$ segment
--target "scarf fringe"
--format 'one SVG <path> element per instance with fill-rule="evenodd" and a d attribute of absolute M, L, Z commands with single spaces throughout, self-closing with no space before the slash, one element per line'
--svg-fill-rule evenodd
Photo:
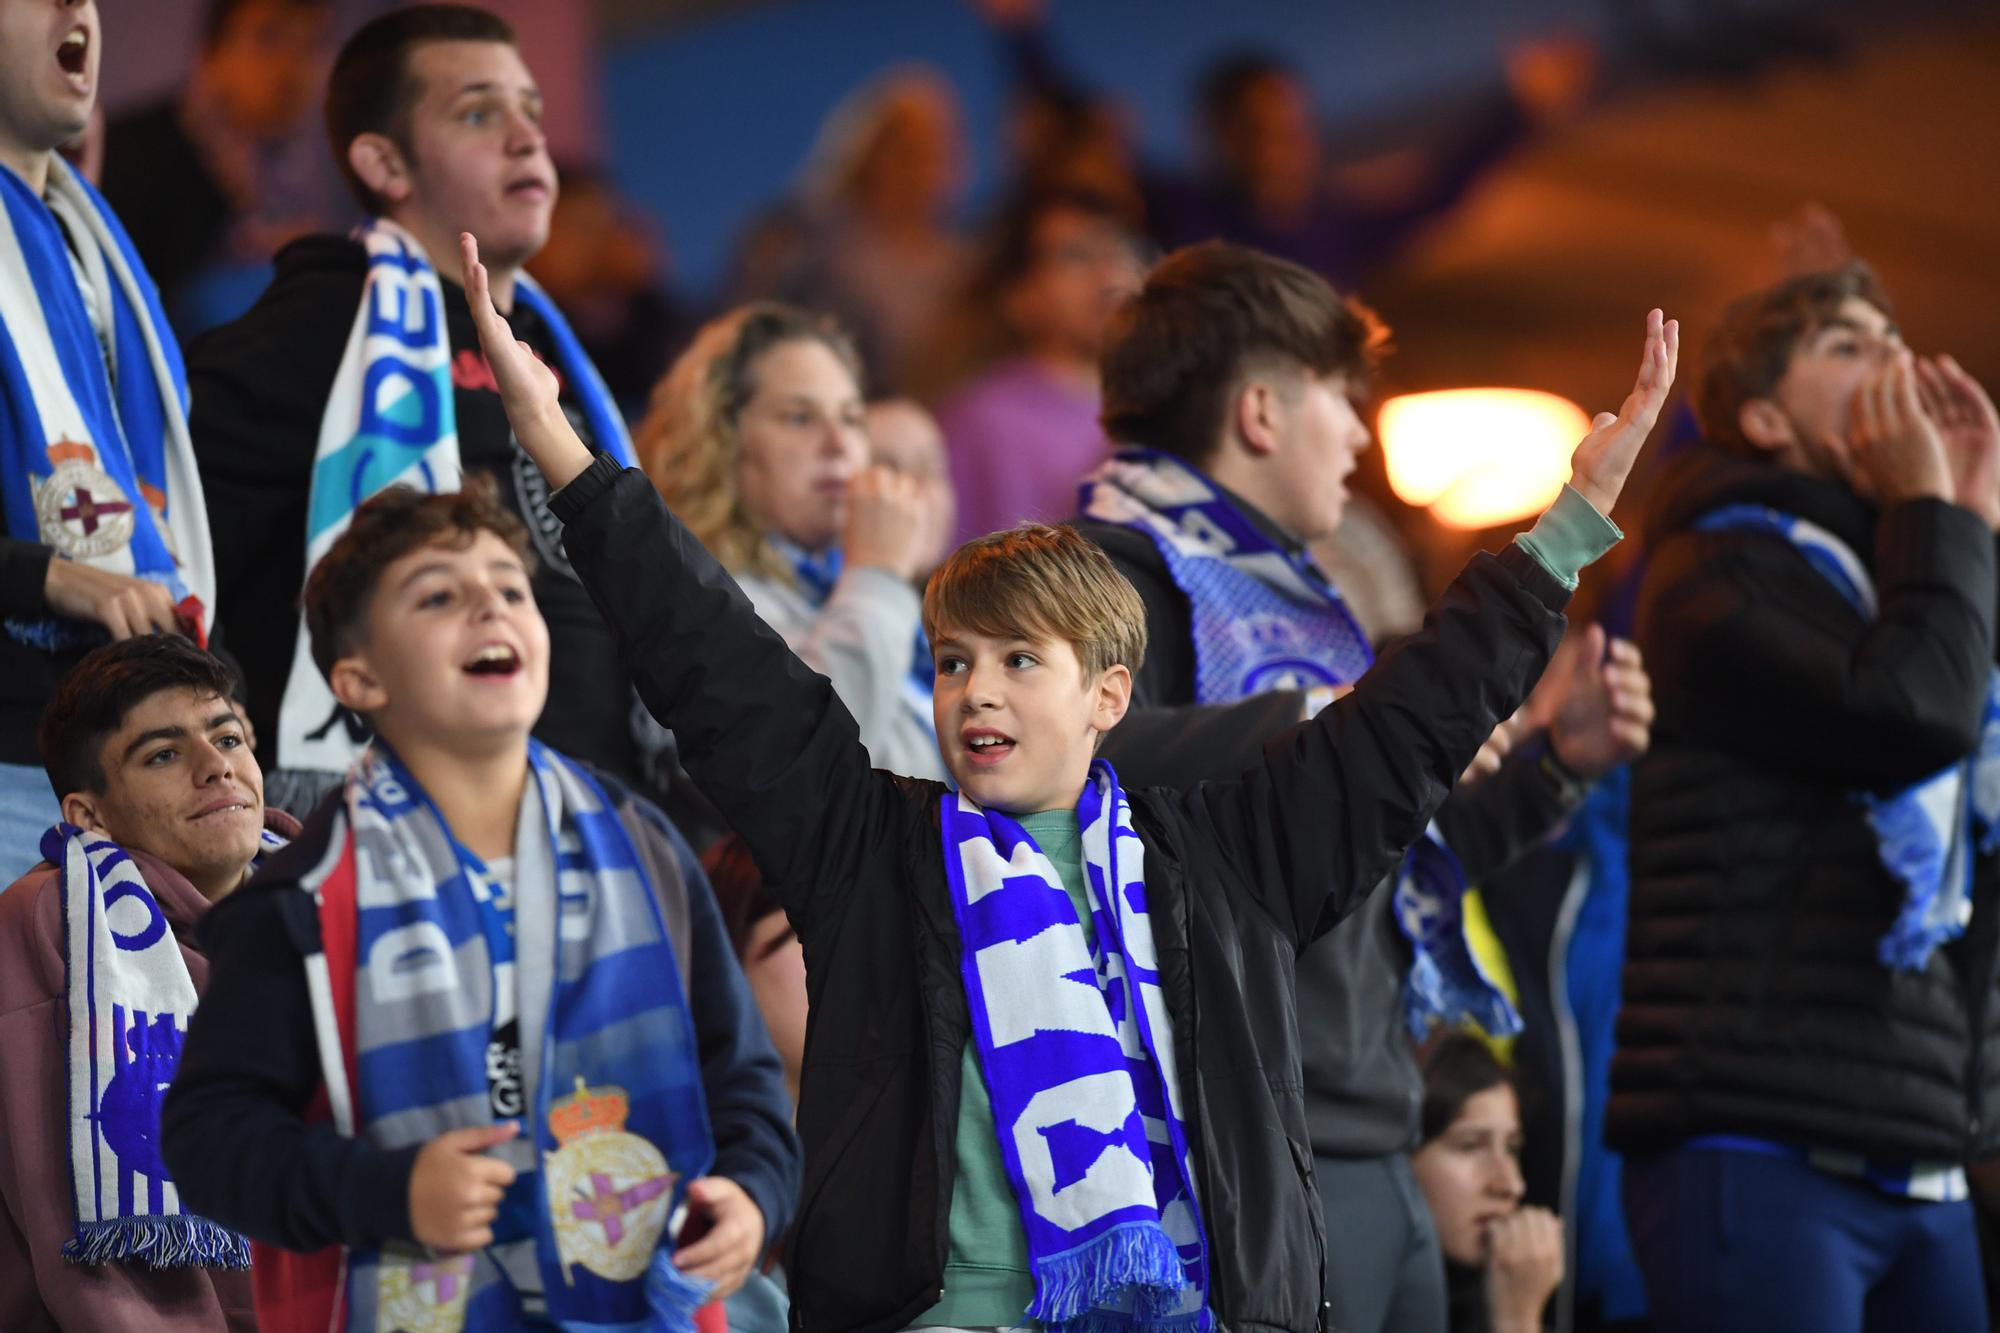
<path fill-rule="evenodd" d="M 201 1267 L 246 1271 L 250 1268 L 250 1250 L 244 1238 L 207 1219 L 189 1214 L 129 1217 L 83 1225 L 63 1247 L 63 1257 L 70 1263 L 95 1266 L 117 1261 L 139 1262 L 158 1269 Z"/>
<path fill-rule="evenodd" d="M 1087 1244 L 1036 1263 L 1038 1300 L 1028 1313 L 1053 1327 L 1059 1325 L 1064 1333 L 1096 1333 L 1100 1330 L 1168 1330 L 1182 1324 L 1169 1313 L 1185 1296 L 1189 1281 L 1177 1247 L 1156 1222 L 1123 1223 Z M 1100 1308 L 1130 1294 L 1141 1309 L 1135 1314 Z"/>
<path fill-rule="evenodd" d="M 679 1271 L 673 1264 L 665 1248 L 654 1252 L 645 1280 L 645 1294 L 652 1319 L 648 1327 L 663 1333 L 693 1333 L 695 1312 L 707 1302 L 715 1287 L 713 1280 L 689 1276 Z"/>

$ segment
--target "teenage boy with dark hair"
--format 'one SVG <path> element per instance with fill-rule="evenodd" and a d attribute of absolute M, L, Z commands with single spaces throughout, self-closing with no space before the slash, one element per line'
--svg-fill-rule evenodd
<path fill-rule="evenodd" d="M 1671 329 L 1652 313 L 1640 383 L 1625 417 L 1605 421 L 1577 449 L 1574 494 L 1537 529 L 1555 572 L 1522 545 L 1474 561 L 1417 634 L 1343 700 L 1284 737 L 1235 781 L 1126 793 L 1093 752 L 1125 713 L 1146 637 L 1139 599 L 1096 547 L 1068 529 L 1025 527 L 962 547 L 929 583 L 924 614 L 939 666 L 934 715 L 956 789 L 871 771 L 851 719 L 663 505 L 645 477 L 590 454 L 561 418 L 553 378 L 518 346 L 483 300 L 475 244 L 465 237 L 469 293 L 512 421 L 552 486 L 578 570 L 621 636 L 650 709 L 682 738 L 689 769 L 748 843 L 804 943 L 812 1015 L 799 1120 L 810 1163 L 805 1205 L 787 1256 L 799 1326 L 851 1329 L 1117 1322 L 1126 1328 L 1320 1328 L 1321 1235 L 1301 1093 L 1293 963 L 1299 949 L 1357 904 L 1414 838 L 1494 726 L 1517 706 L 1559 637 L 1567 561 L 1603 548 L 1610 508 L 1671 381 Z M 630 561 L 654 573 L 643 585 L 620 574 Z"/>
<path fill-rule="evenodd" d="M 1986 393 L 1949 358 L 1912 358 L 1874 274 L 1859 265 L 1795 278 L 1736 302 L 1710 340 L 1694 399 L 1703 436 L 1658 475 L 1645 525 L 1652 552 L 1639 594 L 1636 629 L 1660 688 L 1654 747 L 1633 773 L 1627 953 L 1607 1121 L 1609 1143 L 1625 1152 L 1624 1205 L 1655 1328 L 1667 1330 L 1982 1328 L 1988 1323 L 1964 1165 L 2000 1152 L 2000 997 L 1996 996 L 2000 863 L 1992 852 L 1999 815 L 2000 695 L 1995 686 L 1995 529 L 2000 527 L 2000 422 Z"/>
<path fill-rule="evenodd" d="M 496 299 L 517 333 L 563 378 L 563 406 L 585 438 L 629 461 L 625 427 L 595 370 L 555 308 L 520 268 L 545 242 L 558 181 L 540 128 L 542 98 L 509 26 L 497 15 L 464 5 L 420 4 L 394 9 L 366 23 L 342 47 L 329 78 L 324 112 L 331 151 L 370 221 L 352 237 L 310 236 L 280 251 L 274 283 L 246 316 L 201 340 L 192 351 L 193 433 L 218 537 L 219 617 L 246 675 L 248 707 L 276 803 L 303 814 L 339 777 L 367 737 L 365 725 L 337 702 L 312 662 L 295 608 L 308 570 L 337 537 L 354 505 L 393 481 L 432 491 L 456 487 L 461 474 L 492 476 L 504 504 L 525 521 L 539 557 L 533 591 L 554 632 L 550 704 L 535 733 L 545 743 L 633 783 L 641 776 L 631 729 L 632 692 L 609 632 L 568 570 L 539 475 L 514 445 L 458 283 L 456 235 L 469 229 L 493 255 Z"/>
<path fill-rule="evenodd" d="M 316 1256 L 257 1255 L 258 1314 L 264 1329 L 483 1329 L 537 1324 L 684 1328 L 707 1294 L 729 1295 L 790 1218 L 799 1165 L 781 1073 L 693 858 L 656 811 L 529 737 L 547 695 L 549 628 L 533 602 L 529 536 L 483 485 L 435 496 L 395 487 L 366 502 L 314 572 L 304 595 L 313 656 L 343 703 L 370 722 L 378 737 L 284 855 L 206 925 L 212 982 L 163 1117 L 163 1151 L 191 1202 L 259 1241 Z"/>
<path fill-rule="evenodd" d="M 212 904 L 239 889 L 260 856 L 298 830 L 290 816 L 263 808 L 261 781 L 225 664 L 176 635 L 122 639 L 86 655 L 61 683 L 42 716 L 40 739 L 49 781 L 62 796 L 60 819 L 23 858 L 47 858 L 0 896 L 0 1129 L 0 1325 L 13 1333 L 60 1329 L 253 1329 L 248 1252 L 242 1239 L 187 1210 L 157 1152 L 160 1094 L 174 1073 L 184 1029 L 205 985 L 208 964 L 192 935 Z"/>
<path fill-rule="evenodd" d="M 103 639 L 166 631 L 205 632 L 215 601 L 207 515 L 186 422 L 186 382 L 180 352 L 148 274 L 111 208 L 56 150 L 86 130 L 96 99 L 102 33 L 94 0 L 0 0 L 0 621 L 0 856 L 24 853 L 56 817 L 58 793 L 49 789 L 36 752 L 36 722 L 65 672 Z M 0 882 L 34 863 L 33 854 L 0 863 Z"/>
<path fill-rule="evenodd" d="M 1087 481 L 1080 531 L 1100 544 L 1146 605 L 1149 652 L 1134 677 L 1135 726 L 1111 733 L 1104 753 L 1136 782 L 1183 785 L 1242 772 L 1271 737 L 1314 712 L 1330 691 L 1351 686 L 1373 659 L 1373 649 L 1305 544 L 1333 533 L 1342 518 L 1345 479 L 1370 435 L 1352 406 L 1387 335 L 1371 314 L 1298 265 L 1244 248 L 1214 242 L 1172 254 L 1115 313 L 1102 357 L 1106 427 L 1123 448 Z M 1567 695 L 1550 733 L 1519 748 L 1491 778 L 1459 788 L 1393 881 L 1299 960 L 1306 1112 L 1328 1234 L 1326 1289 L 1333 1325 L 1353 1333 L 1442 1333 L 1448 1320 L 1443 1258 L 1411 1169 L 1423 1085 L 1408 1026 L 1468 1019 L 1510 1030 L 1515 1015 L 1473 963 L 1462 936 L 1461 894 L 1557 827 L 1593 778 L 1644 749 L 1650 709 L 1646 679 L 1630 643 L 1611 648 L 1593 628 L 1547 683 Z"/>

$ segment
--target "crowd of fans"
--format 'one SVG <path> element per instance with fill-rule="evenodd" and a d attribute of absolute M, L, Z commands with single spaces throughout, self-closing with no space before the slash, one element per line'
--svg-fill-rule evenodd
<path fill-rule="evenodd" d="M 2000 414 L 1958 362 L 1905 347 L 1882 281 L 1814 214 L 1796 273 L 1705 319 L 1671 456 L 1626 507 L 1639 558 L 1581 581 L 1624 534 L 1610 516 L 1679 374 L 1679 323 L 1647 313 L 1635 386 L 1578 444 L 1561 498 L 1429 606 L 1382 508 L 1351 491 L 1387 327 L 1350 292 L 1485 168 L 1585 95 L 1591 52 L 1566 42 L 1512 52 L 1504 89 L 1391 170 L 1335 171 L 1302 76 L 1277 59 L 1230 58 L 1204 84 L 1205 169 L 1168 174 L 1134 155 L 1114 104 L 1066 66 L 1028 2 L 981 5 L 1013 74 L 1009 179 L 983 231 L 956 225 L 964 150 L 954 90 L 934 70 L 890 68 L 834 108 L 795 189 L 744 233 L 725 310 L 704 321 L 660 290 L 657 245 L 601 171 L 551 161 L 531 56 L 497 15 L 463 4 L 412 4 L 333 41 L 323 0 L 213 0 L 187 88 L 106 127 L 95 108 L 101 30 L 92 0 L 0 0 L 0 870 L 0 1329 L 1339 1329 L 1349 1333 L 1986 1327 L 1991 1280 L 1980 1249 L 2000 1149 L 2000 790 Z M 293 132 L 316 104 L 359 225 L 310 191 Z"/>

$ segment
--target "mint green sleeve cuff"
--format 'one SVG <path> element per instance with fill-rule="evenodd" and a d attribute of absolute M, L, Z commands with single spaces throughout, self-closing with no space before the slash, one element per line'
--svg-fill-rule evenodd
<path fill-rule="evenodd" d="M 1572 486 L 1565 484 L 1560 494 L 1529 531 L 1516 536 L 1515 542 L 1570 591 L 1577 587 L 1581 570 L 1607 553 L 1625 534 Z"/>

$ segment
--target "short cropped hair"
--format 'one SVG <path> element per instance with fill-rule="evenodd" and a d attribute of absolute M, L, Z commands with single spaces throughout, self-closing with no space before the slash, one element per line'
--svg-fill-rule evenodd
<path fill-rule="evenodd" d="M 132 710 L 160 691 L 185 688 L 233 702 L 237 683 L 226 663 L 176 634 L 149 634 L 111 642 L 88 653 L 64 676 L 41 714 L 38 737 L 44 768 L 58 798 L 76 792 L 102 793 L 108 777 L 100 761 L 104 740 L 116 733 Z"/>
<path fill-rule="evenodd" d="M 1741 434 L 1740 415 L 1744 403 L 1769 396 L 1784 376 L 1798 347 L 1836 316 L 1847 299 L 1859 298 L 1890 316 L 1894 313 L 1887 294 L 1871 266 L 1856 260 L 1835 270 L 1798 276 L 1732 302 L 1704 346 L 1701 369 L 1695 382 L 1691 405 L 1704 437 L 1735 449 L 1748 447 Z"/>
<path fill-rule="evenodd" d="M 1172 252 L 1152 270 L 1139 292 L 1125 299 L 1111 315 L 1100 359 L 1103 428 L 1114 441 L 1158 449 L 1199 466 L 1212 454 L 1245 376 L 1271 368 L 1294 368 L 1320 376 L 1343 375 L 1365 383 L 1387 342 L 1388 332 L 1371 311 L 1298 264 L 1230 243 L 1209 242 Z"/>
<path fill-rule="evenodd" d="M 394 9 L 364 24 L 342 45 L 329 76 L 324 115 L 331 152 L 347 187 L 368 215 L 381 214 L 385 204 L 362 180 L 349 162 L 349 146 L 363 133 L 379 133 L 394 141 L 406 156 L 412 154 L 410 117 L 421 90 L 409 73 L 409 53 L 422 44 L 447 41 L 473 41 L 517 45 L 515 30 L 501 16 L 469 5 L 432 3 Z"/>
<path fill-rule="evenodd" d="M 491 532 L 508 545 L 532 575 L 536 565 L 525 524 L 499 503 L 491 476 L 468 473 L 460 491 L 431 494 L 400 485 L 383 489 L 356 509 L 347 528 L 312 569 L 302 595 L 304 618 L 314 662 L 330 682 L 333 664 L 353 651 L 382 574 L 391 564 L 414 551 L 435 545 L 462 551 L 483 532 Z"/>
<path fill-rule="evenodd" d="M 1147 638 L 1145 608 L 1136 590 L 1097 545 L 1070 527 L 1026 523 L 964 543 L 934 572 L 926 586 L 922 607 L 923 628 L 933 641 L 954 630 L 1000 637 L 1016 636 L 1067 641 L 1077 653 L 1086 681 L 1117 664 L 1137 672 L 1142 664 Z"/>

